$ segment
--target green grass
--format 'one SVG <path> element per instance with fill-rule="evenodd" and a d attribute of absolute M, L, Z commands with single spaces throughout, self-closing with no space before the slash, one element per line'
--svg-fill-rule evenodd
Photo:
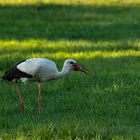
<path fill-rule="evenodd" d="M 40 139 L 57 140 L 61 139 L 68 140 L 89 140 L 93 139 L 98 140 L 140 140 L 140 83 L 140 38 L 140 3 L 134 4 L 139 1 L 127 3 L 114 2 L 113 0 L 108 3 L 104 1 L 95 2 L 90 1 L 86 4 L 84 0 L 82 4 L 74 3 L 74 1 L 62 1 L 62 3 L 54 0 L 50 5 L 49 1 L 44 3 L 22 4 L 16 4 L 4 5 L 0 4 L 0 76 L 2 76 L 6 70 L 19 61 L 26 58 L 37 57 L 45 57 L 54 60 L 57 64 L 59 71 L 62 68 L 63 62 L 66 58 L 73 58 L 88 67 L 92 73 L 91 78 L 81 73 L 72 73 L 64 78 L 57 81 L 53 81 L 43 85 L 43 90 L 41 108 L 41 114 L 37 115 L 37 83 L 29 82 L 26 86 L 20 82 L 20 85 L 25 103 L 25 112 L 23 115 L 20 111 L 17 93 L 13 84 L 5 81 L 0 81 L 0 139 Z"/>

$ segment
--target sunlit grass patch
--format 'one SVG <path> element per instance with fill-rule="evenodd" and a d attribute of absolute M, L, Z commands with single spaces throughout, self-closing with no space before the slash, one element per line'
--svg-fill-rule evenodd
<path fill-rule="evenodd" d="M 139 0 L 126 0 L 122 1 L 118 0 L 106 0 L 108 1 L 104 0 L 97 0 L 99 1 L 95 0 L 87 0 L 89 1 L 85 0 L 60 0 L 62 1 L 56 0 L 1 0 L 0 3 L 1 4 L 38 4 L 42 3 L 53 4 L 81 4 L 92 5 L 90 4 L 95 5 L 101 5 L 106 4 L 104 5 L 119 4 L 129 4 L 134 3 L 132 4 L 136 3 L 136 4 L 140 3 Z"/>
<path fill-rule="evenodd" d="M 80 50 L 85 49 L 85 51 L 88 50 L 117 50 L 139 50 L 140 48 L 140 42 L 137 38 L 137 40 L 101 40 L 97 41 L 83 40 L 57 40 L 53 41 L 41 39 L 29 39 L 27 40 L 22 40 L 24 41 L 16 40 L 0 40 L 0 51 L 5 50 L 9 51 L 12 50 L 18 49 L 20 48 L 22 50 L 28 50 L 33 49 L 31 50 L 38 49 L 45 49 L 60 50 L 64 50 L 65 48 L 65 51 L 78 50 L 78 49 Z"/>
<path fill-rule="evenodd" d="M 97 57 L 102 58 L 113 58 L 126 57 L 130 56 L 131 58 L 131 56 L 138 57 L 140 56 L 140 50 L 139 52 L 137 51 L 111 51 L 110 52 L 106 51 L 90 51 L 84 52 L 84 51 L 72 53 L 73 52 L 67 53 L 69 52 L 60 52 L 62 51 L 58 52 L 60 51 L 53 53 L 49 54 L 51 53 L 43 53 L 45 54 L 38 53 L 27 55 L 28 58 L 33 57 L 43 57 L 55 59 L 61 59 L 59 60 L 68 58 L 81 59 L 91 59 L 95 60 L 93 59 Z"/>
<path fill-rule="evenodd" d="M 0 43 L 0 55 L 1 53 L 0 62 L 4 65 L 2 65 L 1 69 L 5 69 L 11 62 L 14 63 L 23 59 L 34 57 L 42 57 L 49 58 L 55 60 L 63 60 L 67 58 L 73 58 L 78 60 L 82 59 L 86 59 L 86 60 L 90 59 L 103 58 L 110 58 L 131 57 L 139 57 L 140 53 L 139 48 L 140 48 L 140 44 L 139 40 L 131 40 L 125 41 L 121 40 L 115 41 L 116 40 L 104 41 L 98 41 L 78 40 L 60 40 L 54 41 L 29 39 L 31 40 L 25 40 L 21 41 L 15 40 L 1 40 Z"/>

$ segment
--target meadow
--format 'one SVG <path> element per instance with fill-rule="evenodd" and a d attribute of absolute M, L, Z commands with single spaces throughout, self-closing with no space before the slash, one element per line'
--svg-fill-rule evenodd
<path fill-rule="evenodd" d="M 110 0 L 107 2 L 103 0 L 98 1 L 92 0 L 87 1 L 85 0 L 71 0 L 33 1 L 23 0 L 19 1 L 11 0 L 7 1 L 1 0 L 0 3 L 0 76 L 2 76 L 6 70 L 14 65 L 23 59 L 35 57 L 43 57 L 51 59 L 56 62 L 59 70 L 62 68 L 64 60 L 68 58 L 73 58 L 87 67 L 93 75 L 87 76 L 80 72 L 72 73 L 62 79 L 43 84 L 43 90 L 41 108 L 41 114 L 37 114 L 37 83 L 30 82 L 25 85 L 20 82 L 19 83 L 25 103 L 25 113 L 20 112 L 18 97 L 15 87 L 12 83 L 5 81 L 0 81 L 0 139 L 5 140 L 17 139 L 22 140 L 38 139 L 39 140 L 96 140 L 140 140 L 140 49 L 140 3 L 138 0 L 130 1 L 117 1 Z"/>

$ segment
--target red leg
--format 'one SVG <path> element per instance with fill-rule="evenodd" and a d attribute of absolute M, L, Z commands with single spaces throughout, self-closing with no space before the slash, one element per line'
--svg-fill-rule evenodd
<path fill-rule="evenodd" d="M 19 89 L 17 80 L 16 79 L 15 84 L 18 94 L 20 103 L 21 111 L 24 112 L 24 105 L 23 98 L 22 98 L 20 89 Z"/>
<path fill-rule="evenodd" d="M 41 82 L 38 82 L 38 113 L 40 113 L 40 109 L 41 97 L 41 93 L 42 91 L 41 86 Z"/>

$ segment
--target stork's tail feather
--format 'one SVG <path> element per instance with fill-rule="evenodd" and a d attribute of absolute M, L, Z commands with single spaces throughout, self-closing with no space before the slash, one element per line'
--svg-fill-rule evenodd
<path fill-rule="evenodd" d="M 7 80 L 8 81 L 12 81 L 13 77 L 12 79 L 12 75 L 9 74 L 10 69 L 9 71 L 8 69 L 8 71 L 6 71 L 4 75 L 1 77 L 2 81 Z"/>
<path fill-rule="evenodd" d="M 6 78 L 9 78 L 5 75 L 4 75 L 1 77 L 2 81 L 7 80 L 9 80 Z"/>
<path fill-rule="evenodd" d="M 17 79 L 17 80 L 21 78 L 30 78 L 33 76 L 21 71 L 15 67 L 11 68 L 10 70 L 6 71 L 4 75 L 1 77 L 3 81 L 4 80 L 11 81 L 15 79 Z"/>

